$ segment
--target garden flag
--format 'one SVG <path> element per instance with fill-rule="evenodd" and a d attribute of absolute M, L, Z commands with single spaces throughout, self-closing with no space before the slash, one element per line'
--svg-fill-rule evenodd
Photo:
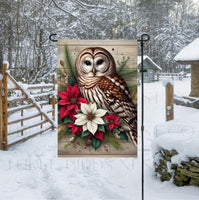
<path fill-rule="evenodd" d="M 137 41 L 133 40 L 59 40 L 58 43 L 58 130 L 58 155 L 61 156 L 120 156 L 137 157 Z"/>

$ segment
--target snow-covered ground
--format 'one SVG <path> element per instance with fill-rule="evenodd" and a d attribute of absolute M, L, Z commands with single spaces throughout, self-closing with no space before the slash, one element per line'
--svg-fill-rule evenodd
<path fill-rule="evenodd" d="M 0 200 L 33 200 L 37 199 L 42 200 L 85 200 L 89 198 L 91 200 L 129 200 L 133 199 L 137 200 L 141 200 L 141 153 L 139 144 L 138 158 L 57 158 L 57 135 L 56 131 L 50 131 L 13 147 L 6 152 L 0 151 Z M 153 171 L 152 149 L 151 144 L 155 133 L 160 132 L 157 130 L 168 129 L 165 125 L 165 89 L 161 82 L 145 83 L 145 200 L 184 200 L 189 199 L 194 200 L 198 200 L 199 196 L 199 187 L 177 187 L 170 182 L 163 183 L 154 176 Z M 174 115 L 177 124 L 183 124 L 192 127 L 193 122 L 196 129 L 199 128 L 196 124 L 199 117 L 199 110 L 175 105 Z M 174 81 L 175 94 L 182 95 L 188 95 L 190 90 L 190 79 L 185 79 L 182 81 Z M 181 126 L 174 126 L 177 129 Z"/>

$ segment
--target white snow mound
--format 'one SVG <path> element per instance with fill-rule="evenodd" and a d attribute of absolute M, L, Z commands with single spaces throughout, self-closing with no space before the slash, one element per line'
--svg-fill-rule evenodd
<path fill-rule="evenodd" d="M 166 87 L 169 82 L 173 87 L 174 85 L 174 83 L 172 79 L 164 79 L 162 82 L 163 86 Z"/>
<path fill-rule="evenodd" d="M 185 161 L 186 160 L 190 157 L 199 157 L 199 153 L 198 149 L 199 145 L 199 135 L 192 133 L 187 133 L 189 132 L 181 134 L 177 133 L 171 134 L 172 133 L 162 135 L 158 137 L 154 140 L 152 145 L 153 151 L 154 154 L 158 152 L 162 149 L 171 150 L 176 150 L 179 154 L 175 156 L 172 157 L 172 163 L 176 163 L 180 164 L 181 161 Z"/>
<path fill-rule="evenodd" d="M 4 62 L 2 63 L 7 65 L 7 69 L 9 69 L 9 62 L 7 61 L 2 61 Z"/>
<path fill-rule="evenodd" d="M 199 61 L 199 38 L 196 39 L 187 46 L 180 51 L 174 58 L 174 60 L 179 61 Z"/>

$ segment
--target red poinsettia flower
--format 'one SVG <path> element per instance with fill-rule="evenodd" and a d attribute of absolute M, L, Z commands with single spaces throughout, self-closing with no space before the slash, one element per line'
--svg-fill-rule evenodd
<path fill-rule="evenodd" d="M 67 127 L 72 129 L 71 135 L 72 134 L 76 133 L 78 136 L 79 132 L 83 131 L 82 130 L 82 126 L 77 126 L 73 123 L 69 123 Z"/>
<path fill-rule="evenodd" d="M 93 135 L 91 132 L 88 136 L 88 138 L 91 138 L 93 136 L 103 141 L 103 136 L 104 132 L 100 131 L 98 131 Z"/>
<path fill-rule="evenodd" d="M 78 87 L 78 84 L 76 84 L 73 86 L 72 86 L 68 84 L 66 91 L 58 92 L 61 99 L 58 103 L 58 104 L 63 106 L 60 110 L 60 119 L 61 119 L 66 116 L 70 114 L 73 110 L 77 110 L 80 109 L 80 103 L 84 103 L 88 104 L 88 101 L 82 97 L 82 96 Z"/>
<path fill-rule="evenodd" d="M 110 130 L 110 131 L 114 128 L 118 128 L 120 125 L 119 121 L 119 117 L 114 115 L 112 113 L 107 116 L 104 116 L 104 120 L 105 118 L 108 122 L 108 126 Z"/>
<path fill-rule="evenodd" d="M 76 119 L 75 115 L 78 114 L 74 111 L 76 110 L 72 110 L 69 115 L 70 118 L 74 123 Z"/>

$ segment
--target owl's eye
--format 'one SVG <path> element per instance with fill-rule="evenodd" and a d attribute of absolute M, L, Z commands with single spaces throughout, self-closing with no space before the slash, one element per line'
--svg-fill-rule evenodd
<path fill-rule="evenodd" d="M 92 62 L 88 61 L 83 62 L 88 66 L 92 64 L 90 63 Z"/>
<path fill-rule="evenodd" d="M 101 65 L 104 61 L 101 59 L 97 61 L 97 65 Z"/>

